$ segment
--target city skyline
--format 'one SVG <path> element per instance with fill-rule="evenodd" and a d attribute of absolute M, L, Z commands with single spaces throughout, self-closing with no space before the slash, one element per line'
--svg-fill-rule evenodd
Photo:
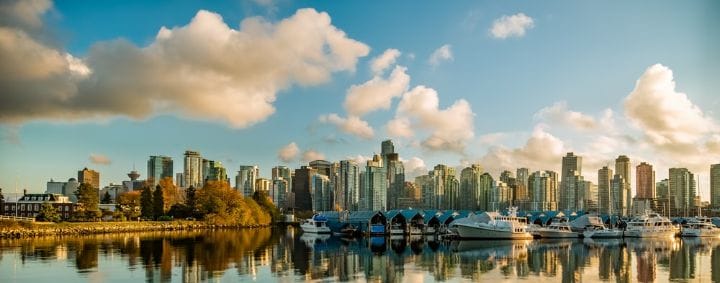
<path fill-rule="evenodd" d="M 37 1 L 19 1 L 1 5 L 0 52 L 8 61 L 0 69 L 11 76 L 0 79 L 0 156 L 0 188 L 11 194 L 15 187 L 41 193 L 50 179 L 65 181 L 86 167 L 100 172 L 100 187 L 127 180 L 126 174 L 134 168 L 146 179 L 148 156 L 168 156 L 174 160 L 173 173 L 181 173 L 185 150 L 198 151 L 202 157 L 222 163 L 231 179 L 242 165 L 259 166 L 259 177 L 270 177 L 270 169 L 281 164 L 293 169 L 319 158 L 331 161 L 355 158 L 362 169 L 374 153 L 381 154 L 380 142 L 392 138 L 408 180 L 432 170 L 436 164 L 445 164 L 459 171 L 477 162 L 496 179 L 502 171 L 528 167 L 530 172 L 549 170 L 561 173 L 562 158 L 568 151 L 582 157 L 584 180 L 597 183 L 597 171 L 604 166 L 615 169 L 615 157 L 629 156 L 631 197 L 636 195 L 635 167 L 644 161 L 652 165 L 658 182 L 668 177 L 669 168 L 686 167 L 695 174 L 701 199 L 709 201 L 709 166 L 720 162 L 720 112 L 719 82 L 713 78 L 720 77 L 719 38 L 714 32 L 720 27 L 720 4 L 711 1 L 687 3 L 653 2 L 652 8 L 642 2 L 608 6 L 592 3 L 507 5 L 500 8 L 487 3 L 461 2 L 445 5 L 425 2 L 422 8 L 408 11 L 406 3 L 289 3 L 272 1 L 220 3 L 193 2 L 145 3 L 143 9 L 129 3 L 84 3 Z M 402 21 L 417 16 L 437 18 L 433 23 Z M 240 34 L 235 43 L 212 40 Z M 200 81 L 189 79 L 173 69 L 184 69 Z M 24 52 L 32 48 L 44 56 L 31 56 Z M 379 15 L 372 22 L 362 16 L 370 13 Z M 615 21 L 602 20 L 605 14 L 616 15 Z M 281 42 L 305 43 L 291 48 Z M 33 2 L 24 10 L 15 8 Z"/>

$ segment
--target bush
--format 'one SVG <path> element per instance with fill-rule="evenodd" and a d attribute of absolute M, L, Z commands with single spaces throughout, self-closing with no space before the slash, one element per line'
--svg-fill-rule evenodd
<path fill-rule="evenodd" d="M 167 215 L 162 215 L 157 218 L 157 221 L 173 221 L 175 217 Z"/>

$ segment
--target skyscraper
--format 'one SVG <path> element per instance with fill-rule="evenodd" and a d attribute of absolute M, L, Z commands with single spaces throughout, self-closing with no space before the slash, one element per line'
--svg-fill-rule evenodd
<path fill-rule="evenodd" d="M 670 204 L 669 181 L 669 179 L 664 179 L 656 183 L 656 189 L 657 207 L 658 211 L 664 215 L 669 215 Z"/>
<path fill-rule="evenodd" d="M 430 171 L 430 175 L 432 186 L 432 194 L 434 195 L 434 199 L 429 202 L 431 202 L 429 207 L 435 209 L 456 209 L 458 202 L 458 196 L 460 187 L 460 183 L 455 176 L 455 169 L 442 164 L 438 164 Z"/>
<path fill-rule="evenodd" d="M 611 188 L 613 175 L 613 171 L 606 166 L 603 166 L 598 172 L 598 212 L 601 214 L 606 214 L 610 215 L 616 213 L 612 209 L 611 202 L 613 202 L 611 195 Z"/>
<path fill-rule="evenodd" d="M 387 209 L 397 209 L 398 205 L 397 201 L 404 189 L 405 177 L 404 166 L 397 153 L 391 153 L 386 155 L 387 160 L 383 162 L 387 163 L 387 179 L 388 183 L 387 198 L 388 203 Z"/>
<path fill-rule="evenodd" d="M 464 168 L 461 172 L 460 181 L 460 193 L 461 197 L 458 202 L 459 206 L 459 209 L 466 210 L 470 210 L 474 211 L 478 209 L 478 204 L 480 188 L 480 177 L 482 173 L 482 168 L 478 164 L 474 164 L 469 167 Z"/>
<path fill-rule="evenodd" d="M 332 173 L 332 163 L 324 160 L 315 160 L 310 162 L 309 161 L 309 166 L 317 171 L 317 173 L 322 174 L 326 176 L 331 177 Z"/>
<path fill-rule="evenodd" d="M 636 167 L 636 188 L 637 192 L 636 194 L 636 198 L 649 199 L 654 199 L 656 196 L 655 175 L 655 171 L 653 170 L 653 166 L 645 162 L 643 162 Z"/>
<path fill-rule="evenodd" d="M 614 214 L 622 216 L 626 216 L 630 215 L 630 207 L 627 205 L 628 201 L 626 198 L 628 197 L 627 190 L 627 183 L 621 174 L 615 174 L 611 182 L 611 210 Z"/>
<path fill-rule="evenodd" d="M 82 170 L 78 171 L 78 180 L 76 180 L 80 183 L 86 183 L 92 185 L 94 188 L 99 189 L 100 180 L 100 176 L 99 172 L 93 170 L 86 167 Z"/>
<path fill-rule="evenodd" d="M 623 206 L 627 208 L 626 214 L 630 212 L 632 202 L 631 189 L 631 167 L 630 160 L 626 155 L 621 155 L 616 159 L 615 168 L 615 173 L 621 175 L 625 183 L 623 186 L 624 191 L 622 192 L 623 196 L 622 202 L 624 202 Z"/>
<path fill-rule="evenodd" d="M 388 184 L 387 179 L 387 174 L 383 164 L 382 158 L 378 154 L 374 155 L 372 160 L 367 161 L 366 169 L 362 176 L 363 176 L 362 189 L 363 193 L 362 195 L 364 199 L 361 200 L 366 210 L 386 210 L 387 206 L 387 188 Z"/>
<path fill-rule="evenodd" d="M 318 173 L 311 175 L 310 192 L 312 203 L 312 211 L 328 211 L 333 210 L 332 203 L 332 189 L 330 185 L 330 180 L 328 176 Z"/>
<path fill-rule="evenodd" d="M 514 201 L 515 205 L 519 207 L 521 211 L 522 210 L 529 210 L 528 204 L 529 200 L 528 186 L 529 170 L 528 168 L 518 168 L 516 171 L 516 188 L 513 193 L 514 193 Z"/>
<path fill-rule="evenodd" d="M 359 194 L 360 196 L 359 187 L 359 167 L 355 161 L 351 160 L 343 160 L 339 162 L 338 175 L 338 179 L 335 190 L 336 199 L 335 200 L 341 210 L 357 211 L 359 208 Z"/>
<path fill-rule="evenodd" d="M 543 211 L 552 210 L 557 210 L 557 189 L 558 191 L 557 173 L 552 171 L 536 171 L 529 176 L 529 186 L 531 197 L 531 209 Z"/>
<path fill-rule="evenodd" d="M 582 173 L 582 157 L 574 155 L 574 152 L 568 152 L 562 159 L 562 166 L 560 186 L 559 204 L 559 208 L 563 210 L 576 210 L 578 206 L 577 204 L 578 200 L 578 183 L 580 180 Z"/>
<path fill-rule="evenodd" d="M 256 189 L 256 181 L 259 177 L 259 171 L 257 166 L 251 165 L 240 165 L 236 177 L 236 189 L 242 193 L 246 197 L 251 197 L 255 193 Z"/>
<path fill-rule="evenodd" d="M 203 159 L 203 182 L 212 181 L 216 181 L 229 182 L 226 168 L 223 167 L 222 162 L 211 160 Z"/>
<path fill-rule="evenodd" d="M 711 206 L 714 208 L 720 208 L 720 164 L 713 164 L 710 168 L 710 190 Z"/>
<path fill-rule="evenodd" d="M 294 195 L 294 206 L 296 210 L 303 211 L 312 211 L 312 198 L 310 193 L 310 189 L 311 178 L 317 171 L 310 167 L 302 165 L 300 169 L 295 169 L 295 175 L 292 179 L 292 188 Z"/>
<path fill-rule="evenodd" d="M 693 215 L 695 212 L 694 205 L 694 201 L 696 194 L 696 182 L 694 178 L 694 174 L 685 168 L 669 168 L 669 183 L 668 187 L 670 202 L 670 212 L 672 216 L 682 216 L 684 217 Z"/>
<path fill-rule="evenodd" d="M 184 185 L 188 187 L 192 186 L 196 188 L 200 188 L 203 184 L 202 165 L 202 158 L 199 152 L 187 150 L 184 155 L 184 170 L 183 174 L 184 180 Z"/>
<path fill-rule="evenodd" d="M 488 211 L 490 209 L 489 205 L 490 199 L 490 195 L 493 188 L 495 182 L 493 178 L 489 173 L 485 172 L 480 175 L 479 180 L 479 189 L 477 193 L 477 202 L 478 210 L 484 211 Z"/>
<path fill-rule="evenodd" d="M 157 185 L 164 178 L 173 178 L 173 162 L 171 157 L 163 156 L 150 156 L 147 163 L 147 175 L 148 181 L 152 182 L 153 187 Z"/>

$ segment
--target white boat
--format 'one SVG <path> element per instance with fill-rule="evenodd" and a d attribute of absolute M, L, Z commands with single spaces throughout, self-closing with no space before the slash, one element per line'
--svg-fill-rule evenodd
<path fill-rule="evenodd" d="M 583 233 L 583 237 L 588 238 L 623 238 L 623 231 L 615 229 L 610 229 L 600 225 L 595 225 L 593 226 L 588 226 Z"/>
<path fill-rule="evenodd" d="M 409 229 L 409 234 L 412 235 L 422 235 L 423 233 L 422 228 L 420 227 L 414 226 L 410 226 Z"/>
<path fill-rule="evenodd" d="M 510 208 L 508 217 L 496 212 L 486 212 L 481 214 L 476 217 L 466 219 L 471 219 L 474 221 L 462 221 L 454 225 L 460 238 L 487 239 L 533 239 L 532 235 L 526 231 L 527 225 L 524 218 L 516 216 L 517 208 Z"/>
<path fill-rule="evenodd" d="M 405 231 L 403 227 L 399 224 L 391 224 L 389 228 L 390 235 L 404 235 L 405 233 Z"/>
<path fill-rule="evenodd" d="M 677 231 L 669 219 L 658 214 L 646 212 L 645 214 L 632 219 L 627 224 L 626 230 L 624 232 L 624 237 L 649 238 L 670 238 L 675 236 Z"/>
<path fill-rule="evenodd" d="M 300 226 L 303 231 L 307 233 L 330 234 L 331 232 L 330 228 L 327 225 L 327 219 L 319 214 L 314 214 L 311 218 L 303 220 Z"/>
<path fill-rule="evenodd" d="M 682 227 L 681 232 L 681 237 L 720 237 L 720 229 L 712 223 L 710 218 L 704 217 L 697 217 L 692 219 L 686 224 Z"/>
<path fill-rule="evenodd" d="M 578 238 L 580 234 L 579 232 L 573 232 L 571 226 L 567 223 L 552 223 L 551 225 L 544 227 L 539 228 L 535 230 L 536 235 L 537 235 L 541 238 Z"/>

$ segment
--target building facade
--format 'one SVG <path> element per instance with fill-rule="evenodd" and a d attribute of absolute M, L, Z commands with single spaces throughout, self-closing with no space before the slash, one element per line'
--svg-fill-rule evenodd
<path fill-rule="evenodd" d="M 618 212 L 613 212 L 611 202 L 612 204 L 613 200 L 611 193 L 611 189 L 613 177 L 613 170 L 604 165 L 598 172 L 598 209 L 598 213 L 602 214 L 611 215 Z"/>
<path fill-rule="evenodd" d="M 715 209 L 720 209 L 720 164 L 713 164 L 710 168 L 710 187 L 711 203 L 711 207 Z"/>
<path fill-rule="evenodd" d="M 190 187 L 201 188 L 203 185 L 202 162 L 202 157 L 199 152 L 187 150 L 184 154 L 184 167 L 183 176 L 184 180 L 183 183 L 184 187 Z"/>
<path fill-rule="evenodd" d="M 477 164 L 474 164 L 469 167 L 464 168 L 461 172 L 460 177 L 460 194 L 462 197 L 458 201 L 459 209 L 466 210 L 470 210 L 474 211 L 478 209 L 478 201 L 480 198 L 479 194 L 480 190 L 480 176 L 483 174 L 481 166 Z"/>
<path fill-rule="evenodd" d="M 78 171 L 78 182 L 81 183 L 86 183 L 92 185 L 94 188 L 99 189 L 100 187 L 100 173 L 96 171 L 87 168 L 83 168 L 85 169 Z"/>
<path fill-rule="evenodd" d="M 160 180 L 167 178 L 173 178 L 173 161 L 171 157 L 163 156 L 150 156 L 147 162 L 147 177 L 149 182 L 152 182 L 152 186 L 154 187 L 159 184 Z"/>
<path fill-rule="evenodd" d="M 558 177 L 556 172 L 550 171 L 536 171 L 529 176 L 529 185 L 531 197 L 531 210 L 540 211 L 557 210 L 557 205 Z"/>
<path fill-rule="evenodd" d="M 343 160 L 339 162 L 338 173 L 338 180 L 336 183 L 335 192 L 336 198 L 335 200 L 340 210 L 344 210 L 355 211 L 359 210 L 360 190 L 359 184 L 360 182 L 360 169 L 356 162 L 352 160 Z"/>
<path fill-rule="evenodd" d="M 4 206 L 3 211 L 4 215 L 8 216 L 29 217 L 36 217 L 40 211 L 43 203 L 49 203 L 56 209 L 62 220 L 66 220 L 70 218 L 77 207 L 77 204 L 71 202 L 69 197 L 57 194 L 45 194 L 25 194 L 15 202 L 4 202 L 3 205 Z"/>
<path fill-rule="evenodd" d="M 372 160 L 367 161 L 366 169 L 362 176 L 362 186 L 361 203 L 363 203 L 363 210 L 376 210 L 385 211 L 387 208 L 387 191 L 388 185 L 386 168 L 384 168 L 382 158 L 378 155 L 374 155 Z"/>
<path fill-rule="evenodd" d="M 256 182 L 259 176 L 259 170 L 257 166 L 251 165 L 240 165 L 235 179 L 236 183 L 235 189 L 240 192 L 246 197 L 251 197 L 255 193 L 256 189 Z"/>
<path fill-rule="evenodd" d="M 574 155 L 574 152 L 568 152 L 562 159 L 562 163 L 559 196 L 559 208 L 563 210 L 578 210 L 578 202 L 579 188 L 578 184 L 582 174 L 582 157 Z"/>
<path fill-rule="evenodd" d="M 631 163 L 629 157 L 624 155 L 620 155 L 615 161 L 615 174 L 621 175 L 625 183 L 623 186 L 624 189 L 622 199 L 624 203 L 622 206 L 626 208 L 625 214 L 629 216 L 630 212 L 632 203 L 632 198 L 631 191 L 632 193 L 631 180 Z"/>
<path fill-rule="evenodd" d="M 685 168 L 669 168 L 669 178 L 668 189 L 670 204 L 670 214 L 673 216 L 680 216 L 685 217 L 695 215 L 696 211 L 694 201 L 697 194 L 696 181 L 692 172 Z"/>

